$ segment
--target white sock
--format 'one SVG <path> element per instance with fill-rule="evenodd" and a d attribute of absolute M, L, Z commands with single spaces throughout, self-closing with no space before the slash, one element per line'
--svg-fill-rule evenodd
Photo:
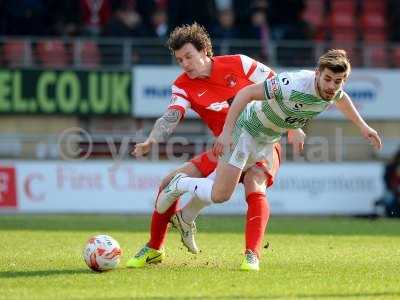
<path fill-rule="evenodd" d="M 211 199 L 212 189 L 214 181 L 207 178 L 200 178 L 182 177 L 177 183 L 177 189 L 181 192 L 189 192 L 193 194 L 199 198 L 204 204 L 209 205 L 214 203 Z"/>
<path fill-rule="evenodd" d="M 206 207 L 210 205 L 210 203 L 206 203 L 198 198 L 196 197 L 192 197 L 188 203 L 182 208 L 182 217 L 185 222 L 189 224 L 193 222 L 200 213 L 201 210 Z"/>

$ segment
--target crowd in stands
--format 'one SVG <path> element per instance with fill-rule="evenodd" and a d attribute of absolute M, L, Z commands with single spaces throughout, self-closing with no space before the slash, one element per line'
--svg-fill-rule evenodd
<path fill-rule="evenodd" d="M 125 37 L 165 37 L 171 29 L 178 25 L 191 23 L 195 21 L 205 26 L 214 38 L 260 38 L 270 30 L 271 37 L 279 39 L 286 38 L 303 39 L 306 34 L 303 30 L 303 25 L 299 26 L 305 6 L 305 0 L 204 0 L 200 1 L 192 0 L 77 0 L 61 1 L 39 0 L 0 0 L 0 34 L 5 35 L 60 36 L 102 36 Z"/>
<path fill-rule="evenodd" d="M 0 36 L 81 37 L 166 38 L 168 34 L 175 26 L 197 22 L 205 26 L 210 33 L 211 37 L 218 40 L 247 39 L 259 40 L 262 46 L 259 55 L 261 59 L 268 59 L 268 43 L 272 41 L 329 41 L 332 47 L 347 47 L 349 43 L 362 42 L 370 44 L 385 43 L 389 41 L 400 42 L 400 2 L 396 0 L 203 0 L 77 0 L 60 1 L 40 0 L 0 0 Z M 380 47 L 370 53 L 372 60 L 386 62 L 388 53 L 384 48 Z M 292 56 L 284 52 L 289 50 L 284 47 L 279 49 L 286 57 Z M 348 47 L 350 54 L 356 58 L 361 56 L 357 53 L 351 53 L 353 49 Z M 400 64 L 400 48 L 394 52 Z M 357 61 L 352 62 L 357 65 Z"/>

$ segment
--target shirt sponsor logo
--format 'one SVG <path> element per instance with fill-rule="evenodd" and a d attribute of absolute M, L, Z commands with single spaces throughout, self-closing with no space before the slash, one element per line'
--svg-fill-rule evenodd
<path fill-rule="evenodd" d="M 214 111 L 220 111 L 226 108 L 229 108 L 229 103 L 226 101 L 222 101 L 224 102 L 216 102 L 209 105 L 206 109 Z"/>
<path fill-rule="evenodd" d="M 303 104 L 301 103 L 295 103 L 293 108 L 295 109 L 293 110 L 300 110 L 303 106 Z"/>
<path fill-rule="evenodd" d="M 296 117 L 287 117 L 286 119 L 285 117 L 285 122 L 292 125 L 298 127 L 296 126 L 304 127 L 307 123 L 310 120 L 306 118 Z"/>

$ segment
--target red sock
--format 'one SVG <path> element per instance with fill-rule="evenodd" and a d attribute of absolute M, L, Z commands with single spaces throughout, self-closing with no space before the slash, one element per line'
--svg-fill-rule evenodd
<path fill-rule="evenodd" d="M 260 257 L 263 237 L 269 217 L 270 212 L 269 205 L 268 201 L 265 194 L 260 192 L 254 192 L 247 196 L 246 200 L 248 207 L 246 218 L 246 227 L 245 231 L 246 241 L 246 249 L 251 250 L 256 253 L 258 257 Z"/>
<path fill-rule="evenodd" d="M 179 197 L 166 212 L 162 214 L 158 213 L 155 209 L 153 212 L 150 230 L 150 239 L 147 245 L 151 248 L 155 249 L 159 249 L 164 245 L 167 233 L 168 227 L 169 222 L 172 215 L 176 212 L 179 201 Z M 159 191 L 158 195 L 161 192 Z"/>

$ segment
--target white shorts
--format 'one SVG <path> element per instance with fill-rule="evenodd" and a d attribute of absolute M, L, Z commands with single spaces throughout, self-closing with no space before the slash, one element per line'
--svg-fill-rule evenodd
<path fill-rule="evenodd" d="M 272 168 L 274 162 L 273 161 L 274 157 L 273 153 L 274 149 L 274 144 L 255 140 L 245 129 L 236 127 L 234 131 L 239 130 L 233 134 L 238 136 L 234 141 L 232 149 L 221 157 L 223 161 L 240 169 L 245 171 L 259 161 L 266 160 L 268 163 L 268 168 Z"/>

